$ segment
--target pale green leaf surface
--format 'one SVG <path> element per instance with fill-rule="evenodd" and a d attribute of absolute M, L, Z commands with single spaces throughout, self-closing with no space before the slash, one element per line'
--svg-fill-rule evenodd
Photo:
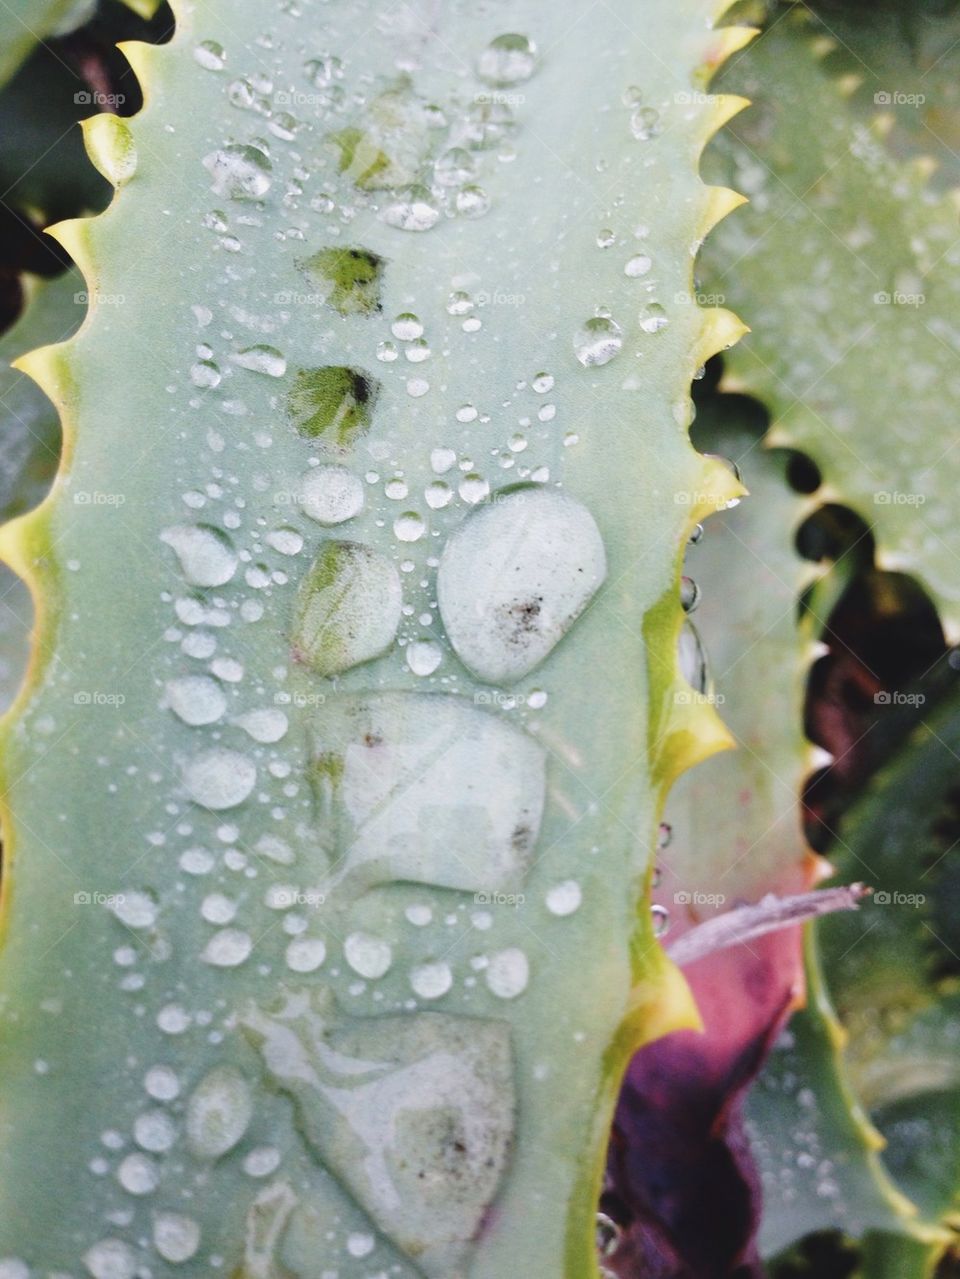
<path fill-rule="evenodd" d="M 6 538 L 7 553 L 40 584 L 44 614 L 36 684 L 8 723 L 3 753 L 8 861 L 0 990 L 0 1251 L 37 1269 L 182 1276 L 314 1277 L 319 1263 L 350 1279 L 386 1270 L 400 1279 L 594 1274 L 594 1211 L 612 1105 L 625 1061 L 635 1044 L 694 1017 L 684 988 L 654 945 L 645 890 L 663 788 L 678 769 L 725 741 L 712 709 L 677 705 L 678 558 L 692 522 L 738 491 L 725 468 L 697 457 L 686 437 L 692 371 L 739 330 L 725 312 L 701 312 L 691 298 L 692 251 L 729 202 L 697 179 L 698 150 L 723 114 L 692 91 L 732 42 L 708 31 L 713 6 L 698 0 L 615 6 L 600 17 L 525 0 L 504 20 L 464 3 L 386 11 L 374 3 L 264 7 L 179 5 L 173 45 L 130 50 L 148 105 L 129 126 L 104 116 L 87 126 L 91 154 L 122 190 L 103 217 L 62 231 L 94 294 L 90 320 L 67 347 L 27 361 L 64 406 L 69 460 L 49 503 Z M 498 635 L 501 685 L 479 684 L 472 634 Z M 475 572 L 475 614 L 449 641 L 443 615 Z M 436 571 L 454 529 L 462 551 L 437 609 Z M 403 589 L 396 641 L 384 646 L 382 609 Z M 525 591 L 504 601 L 489 563 L 497 558 Z M 351 268 L 323 251 L 355 249 L 360 293 L 347 304 Z M 491 507 L 511 526 L 496 540 L 484 532 Z M 605 549 L 578 547 L 589 514 Z"/>

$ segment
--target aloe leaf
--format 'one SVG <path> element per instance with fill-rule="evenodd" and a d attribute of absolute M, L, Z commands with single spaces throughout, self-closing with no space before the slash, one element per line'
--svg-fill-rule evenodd
<path fill-rule="evenodd" d="M 824 50 L 803 12 L 782 16 L 730 72 L 726 87 L 748 92 L 757 104 L 713 149 L 711 172 L 747 191 L 752 205 L 713 242 L 716 256 L 705 263 L 704 288 L 744 313 L 754 333 L 730 360 L 731 384 L 747 388 L 771 408 L 771 441 L 803 449 L 819 465 L 826 484 L 875 528 L 879 566 L 915 572 L 931 592 L 951 634 L 956 636 L 960 593 L 955 567 L 958 548 L 948 467 L 941 465 L 946 436 L 935 427 L 957 385 L 955 324 L 957 275 L 956 213 L 950 201 L 928 191 L 925 164 L 900 165 L 846 104 L 843 85 L 823 65 Z M 807 271 L 784 271 L 784 261 L 808 262 Z"/>
<path fill-rule="evenodd" d="M 58 465 L 60 450 L 60 423 L 56 410 L 42 390 L 24 373 L 12 367 L 13 361 L 41 344 L 63 340 L 76 330 L 83 315 L 86 288 L 78 271 L 70 271 L 52 282 L 28 278 L 25 309 L 17 324 L 0 339 L 0 518 L 8 519 L 36 505 L 47 493 Z M 0 568 L 0 708 L 6 710 L 12 703 L 28 662 L 32 607 L 26 584 L 4 564 Z"/>
<path fill-rule="evenodd" d="M 0 1251 L 32 1268 L 126 1278 L 145 1265 L 152 1273 L 315 1276 L 318 1263 L 350 1279 L 381 1269 L 403 1276 L 595 1275 L 594 1215 L 613 1101 L 629 1054 L 643 1041 L 696 1019 L 686 986 L 655 944 L 647 888 L 662 794 L 679 770 L 728 742 L 713 708 L 678 701 L 679 555 L 694 522 L 741 491 L 726 466 L 699 457 L 687 440 L 692 372 L 741 330 L 728 312 L 699 309 L 691 295 L 695 246 L 737 197 L 699 182 L 699 149 L 739 102 L 702 95 L 708 72 L 751 33 L 709 29 L 722 6 L 695 0 L 616 6 L 600 20 L 526 0 L 503 23 L 466 4 L 395 13 L 361 2 L 301 17 L 295 6 L 180 5 L 171 46 L 127 48 L 148 104 L 130 124 L 104 115 L 86 123 L 90 155 L 121 191 L 102 217 L 58 229 L 89 283 L 92 314 L 76 338 L 22 361 L 58 402 L 68 454 L 51 499 L 4 533 L 5 553 L 30 580 L 42 613 L 31 681 L 4 728 L 4 909 Z"/>

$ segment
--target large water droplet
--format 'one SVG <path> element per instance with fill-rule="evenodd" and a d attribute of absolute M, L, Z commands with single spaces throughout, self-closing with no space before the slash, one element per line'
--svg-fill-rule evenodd
<path fill-rule="evenodd" d="M 439 607 L 450 641 L 464 664 L 482 679 L 494 684 L 516 680 L 542 661 L 579 616 L 606 577 L 606 558 L 600 533 L 590 512 L 573 498 L 554 490 L 526 487 L 499 495 L 494 503 L 477 508 L 451 536 L 441 556 L 437 582 Z"/>
<path fill-rule="evenodd" d="M 516 998 L 526 990 L 529 980 L 529 964 L 526 954 L 518 948 L 510 947 L 491 955 L 485 974 L 486 983 L 493 994 L 500 998 L 507 999 Z"/>
<path fill-rule="evenodd" d="M 180 1264 L 192 1258 L 198 1250 L 201 1236 L 198 1224 L 191 1218 L 180 1214 L 164 1212 L 155 1216 L 153 1226 L 153 1242 L 158 1254 L 165 1260 L 175 1264 Z"/>
<path fill-rule="evenodd" d="M 385 556 L 363 545 L 349 542 L 329 542 L 320 552 L 303 581 L 298 597 L 293 643 L 296 656 L 320 674 L 329 676 L 381 655 L 394 641 L 401 616 L 402 589 L 396 569 Z"/>
<path fill-rule="evenodd" d="M 390 226 L 406 231 L 421 232 L 431 229 L 440 219 L 440 211 L 433 202 L 429 191 L 423 187 L 413 187 L 384 206 L 379 217 Z"/>
<path fill-rule="evenodd" d="M 587 321 L 574 337 L 574 349 L 578 360 L 586 367 L 606 365 L 618 355 L 622 348 L 622 333 L 620 328 L 610 317 L 596 316 Z"/>
<path fill-rule="evenodd" d="M 285 374 L 287 366 L 286 359 L 280 351 L 269 345 L 258 344 L 234 353 L 231 357 L 232 361 L 242 368 L 276 378 L 280 378 Z"/>
<path fill-rule="evenodd" d="M 393 957 L 391 946 L 384 940 L 363 932 L 353 932 L 344 941 L 344 954 L 347 962 L 354 971 L 366 979 L 374 980 L 384 976 L 391 966 Z"/>
<path fill-rule="evenodd" d="M 415 966 L 410 972 L 410 984 L 415 993 L 422 999 L 431 1000 L 439 998 L 446 994 L 451 988 L 453 980 L 449 964 L 442 961 L 436 961 Z"/>

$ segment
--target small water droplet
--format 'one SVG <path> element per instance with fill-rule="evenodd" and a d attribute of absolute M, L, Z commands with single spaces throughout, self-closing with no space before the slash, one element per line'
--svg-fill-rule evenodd
<path fill-rule="evenodd" d="M 426 526 L 424 520 L 418 513 L 408 511 L 400 515 L 393 523 L 393 531 L 398 540 L 408 543 L 418 541 L 426 531 Z"/>
<path fill-rule="evenodd" d="M 407 664 L 414 674 L 425 677 L 431 675 L 439 666 L 442 660 L 442 651 L 439 645 L 433 641 L 424 639 L 410 642 L 406 647 L 405 654 Z"/>
<path fill-rule="evenodd" d="M 213 179 L 213 192 L 237 200 L 258 200 L 266 194 L 271 185 L 271 164 L 265 153 L 257 147 L 247 145 L 233 144 L 214 151 L 204 158 L 203 163 Z"/>
<path fill-rule="evenodd" d="M 212 810 L 223 810 L 237 806 L 249 796 L 255 786 L 257 774 L 255 765 L 245 756 L 237 752 L 223 748 L 215 748 L 201 753 L 190 760 L 184 768 L 183 776 L 185 787 L 195 803 Z"/>
<path fill-rule="evenodd" d="M 526 954 L 518 948 L 510 947 L 491 955 L 485 973 L 485 980 L 491 992 L 499 998 L 510 999 L 516 998 L 526 990 L 529 979 L 529 964 Z"/>
<path fill-rule="evenodd" d="M 354 518 L 363 509 L 365 498 L 362 480 L 345 467 L 336 465 L 314 467 L 303 475 L 300 485 L 300 494 L 302 509 L 309 518 L 324 526 L 333 526 Z"/>
<path fill-rule="evenodd" d="M 185 723 L 192 726 L 200 726 L 216 722 L 226 710 L 226 699 L 220 686 L 213 678 L 198 675 L 175 678 L 167 682 L 165 690 L 167 703 L 170 709 Z"/>
<path fill-rule="evenodd" d="M 658 135 L 662 130 L 663 125 L 659 111 L 652 107 L 639 106 L 633 111 L 630 121 L 630 128 L 633 135 L 638 141 L 646 141 Z"/>
<path fill-rule="evenodd" d="M 469 182 L 476 174 L 477 167 L 475 159 L 468 150 L 460 147 L 454 147 L 441 154 L 435 163 L 434 170 L 436 181 L 441 185 L 447 187 L 459 187 Z"/>
<path fill-rule="evenodd" d="M 624 265 L 624 274 L 631 278 L 637 278 L 646 275 L 650 270 L 652 266 L 652 260 L 648 255 L 642 254 L 637 254 L 630 258 Z"/>
<path fill-rule="evenodd" d="M 431 1000 L 440 998 L 450 990 L 453 980 L 450 965 L 442 961 L 419 964 L 410 971 L 410 983 L 413 990 L 422 999 Z"/>
<path fill-rule="evenodd" d="M 239 966 L 248 958 L 252 950 L 252 940 L 248 933 L 235 928 L 224 928 L 219 931 L 209 940 L 202 953 L 202 959 L 213 967 L 224 968 L 231 968 Z"/>
<path fill-rule="evenodd" d="M 194 1154 L 201 1158 L 217 1160 L 234 1147 L 244 1136 L 253 1114 L 252 1092 L 242 1074 L 232 1066 L 216 1067 L 203 1078 L 190 1097 L 186 1114 L 186 1130 L 188 1142 Z"/>
<path fill-rule="evenodd" d="M 180 1264 L 191 1259 L 196 1253 L 199 1247 L 201 1234 L 198 1224 L 191 1218 L 180 1214 L 163 1212 L 155 1216 L 153 1226 L 153 1242 L 157 1252 L 165 1260 L 175 1264 Z"/>
<path fill-rule="evenodd" d="M 214 40 L 205 40 L 195 47 L 193 52 L 196 62 L 205 69 L 213 71 L 223 70 L 226 60 L 226 55 L 222 46 Z"/>
<path fill-rule="evenodd" d="M 698 694 L 706 694 L 710 684 L 708 664 L 705 650 L 697 630 L 690 621 L 686 621 L 681 629 L 678 645 L 678 658 L 681 674 Z"/>
<path fill-rule="evenodd" d="M 406 342 L 422 337 L 424 330 L 424 326 L 418 317 L 412 313 L 402 313 L 395 318 L 391 325 L 391 332 L 398 339 Z"/>
<path fill-rule="evenodd" d="M 700 602 L 701 594 L 700 589 L 695 580 L 688 576 L 682 576 L 680 584 L 680 600 L 683 610 L 688 614 L 694 612 Z"/>
<path fill-rule="evenodd" d="M 548 890 L 546 897 L 547 908 L 553 914 L 560 917 L 571 915 L 578 910 L 582 902 L 582 890 L 577 880 L 568 880 L 554 886 Z"/>
<path fill-rule="evenodd" d="M 536 68 L 536 47 L 529 38 L 522 34 L 508 33 L 497 37 L 482 51 L 477 60 L 477 75 L 489 84 L 505 86 L 521 83 L 529 79 Z"/>
<path fill-rule="evenodd" d="M 231 358 L 234 363 L 245 369 L 276 378 L 282 377 L 286 373 L 287 363 L 285 358 L 280 351 L 269 345 L 257 344 L 233 354 Z"/>
<path fill-rule="evenodd" d="M 212 389 L 218 386 L 222 379 L 221 371 L 215 362 L 208 360 L 200 360 L 191 367 L 190 376 L 192 384 L 200 388 Z"/>
<path fill-rule="evenodd" d="M 658 904 L 654 904 L 650 907 L 654 934 L 657 938 L 665 935 L 669 929 L 669 913 L 666 908 Z"/>
<path fill-rule="evenodd" d="M 435 475 L 443 475 L 455 465 L 457 458 L 456 452 L 452 449 L 440 447 L 432 450 L 430 456 L 431 468 Z"/>
<path fill-rule="evenodd" d="M 670 322 L 666 312 L 659 302 L 652 302 L 640 312 L 640 328 L 646 333 L 660 333 L 661 329 L 665 329 Z"/>
<path fill-rule="evenodd" d="M 436 225 L 440 218 L 440 210 L 434 205 L 429 191 L 422 187 L 412 187 L 386 205 L 379 216 L 387 224 L 397 229 L 415 232 L 424 232 Z"/>
<path fill-rule="evenodd" d="M 482 476 L 474 471 L 463 476 L 458 486 L 459 496 L 467 503 L 473 505 L 483 501 L 489 496 L 490 488 L 489 482 Z"/>
<path fill-rule="evenodd" d="M 491 200 L 488 194 L 479 186 L 471 185 L 458 192 L 455 201 L 457 212 L 466 217 L 473 218 L 478 218 L 486 214 L 491 206 Z"/>
<path fill-rule="evenodd" d="M 200 587 L 212 587 L 224 585 L 231 580 L 238 566 L 238 558 L 228 537 L 219 529 L 205 525 L 177 525 L 163 529 L 159 538 L 173 549 L 178 559 L 182 573 L 189 584 Z"/>
<path fill-rule="evenodd" d="M 285 958 L 287 966 L 294 972 L 305 973 L 313 972 L 323 964 L 326 956 L 326 946 L 320 938 L 299 938 L 289 943 L 286 949 Z"/>

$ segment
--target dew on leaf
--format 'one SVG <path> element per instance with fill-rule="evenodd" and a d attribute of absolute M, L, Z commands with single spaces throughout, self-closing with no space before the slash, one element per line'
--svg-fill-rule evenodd
<path fill-rule="evenodd" d="M 576 333 L 573 340 L 575 353 L 580 363 L 587 367 L 606 365 L 618 355 L 622 348 L 622 330 L 611 318 L 604 316 L 595 316 L 588 320 Z"/>
<path fill-rule="evenodd" d="M 536 47 L 530 39 L 522 34 L 508 33 L 496 37 L 478 56 L 476 67 L 478 76 L 488 83 L 499 86 L 509 86 L 524 82 L 532 76 L 536 66 Z"/>
<path fill-rule="evenodd" d="M 252 940 L 248 933 L 238 929 L 224 928 L 213 935 L 207 943 L 202 953 L 202 959 L 213 967 L 224 968 L 238 967 L 248 958 L 252 950 Z"/>
<path fill-rule="evenodd" d="M 238 565 L 238 558 L 227 535 L 215 527 L 204 525 L 176 525 L 165 528 L 160 534 L 160 540 L 170 546 L 177 556 L 183 576 L 189 584 L 199 587 L 212 587 L 221 586 L 232 580 Z"/>
<path fill-rule="evenodd" d="M 155 1215 L 153 1225 L 153 1241 L 155 1249 L 163 1259 L 174 1264 L 180 1264 L 189 1260 L 195 1255 L 199 1247 L 201 1235 L 200 1228 L 194 1219 L 181 1214 L 165 1212 Z"/>
<path fill-rule="evenodd" d="M 190 796 L 197 804 L 212 810 L 226 810 L 241 804 L 251 793 L 256 783 L 256 767 L 248 757 L 235 751 L 224 748 L 215 748 L 201 753 L 194 757 L 185 765 L 183 773 L 184 784 Z"/>
<path fill-rule="evenodd" d="M 298 597 L 293 642 L 296 655 L 319 674 L 329 676 L 381 655 L 393 643 L 401 616 L 402 590 L 396 569 L 385 556 L 363 545 L 349 542 L 329 542 L 320 552 L 304 579 Z"/>
<path fill-rule="evenodd" d="M 203 162 L 212 179 L 212 189 L 218 195 L 223 195 L 236 200 L 259 200 L 267 193 L 271 185 L 271 164 L 265 153 L 257 147 L 232 143 L 205 156 Z"/>
<path fill-rule="evenodd" d="M 329 247 L 319 251 L 309 258 L 297 264 L 302 273 L 321 290 L 324 300 L 342 316 L 376 314 L 381 308 L 381 294 L 385 264 L 383 259 L 371 251 L 356 247 Z"/>
<path fill-rule="evenodd" d="M 165 689 L 167 705 L 185 723 L 192 726 L 201 726 L 216 722 L 226 710 L 226 699 L 220 685 L 209 676 L 182 676 L 168 681 Z"/>
<path fill-rule="evenodd" d="M 520 948 L 510 947 L 491 955 L 485 973 L 486 984 L 494 995 L 503 999 L 514 999 L 526 990 L 529 980 L 529 963 L 526 955 Z"/>
<path fill-rule="evenodd" d="M 300 482 L 300 496 L 303 512 L 311 519 L 324 526 L 333 526 L 354 518 L 363 508 L 365 499 L 362 481 L 347 468 L 335 465 L 315 467 L 304 474 Z"/>
<path fill-rule="evenodd" d="M 666 327 L 669 321 L 665 311 L 661 304 L 652 301 L 641 311 L 639 320 L 640 328 L 646 333 L 657 333 Z"/>
<path fill-rule="evenodd" d="M 574 880 L 568 880 L 555 885 L 548 890 L 546 897 L 547 908 L 553 914 L 560 917 L 571 915 L 579 909 L 582 901 L 582 891 L 578 882 Z"/>
<path fill-rule="evenodd" d="M 349 966 L 360 976 L 370 980 L 375 980 L 385 975 L 391 966 L 393 958 L 391 946 L 384 940 L 363 932 L 355 932 L 348 935 L 344 943 L 344 955 Z"/>
<path fill-rule="evenodd" d="M 313 972 L 322 965 L 326 956 L 326 946 L 320 938 L 301 938 L 290 942 L 286 949 L 285 958 L 287 966 L 294 972 L 303 973 Z"/>
<path fill-rule="evenodd" d="M 442 660 L 442 651 L 437 643 L 431 640 L 416 640 L 407 644 L 405 651 L 407 664 L 412 672 L 419 676 L 426 677 L 435 672 Z"/>
<path fill-rule="evenodd" d="M 306 437 L 317 440 L 336 452 L 346 452 L 369 428 L 379 391 L 379 383 L 359 369 L 337 366 L 299 370 L 287 398 L 287 410 L 297 430 Z"/>
<path fill-rule="evenodd" d="M 204 40 L 194 48 L 193 55 L 197 63 L 205 69 L 213 71 L 222 70 L 226 62 L 226 55 L 222 46 L 214 40 Z"/>
<path fill-rule="evenodd" d="M 380 217 L 388 225 L 403 231 L 424 232 L 432 228 L 440 219 L 441 213 L 433 202 L 429 191 L 423 187 L 413 187 L 389 202 L 381 210 Z"/>
<path fill-rule="evenodd" d="M 423 999 L 430 1000 L 440 998 L 450 990 L 453 983 L 453 978 L 449 964 L 442 961 L 435 961 L 414 966 L 410 973 L 410 984 L 416 995 Z"/>
<path fill-rule="evenodd" d="M 241 1073 L 232 1066 L 216 1067 L 204 1077 L 192 1094 L 187 1105 L 185 1128 L 188 1142 L 194 1154 L 204 1159 L 218 1159 L 232 1149 L 244 1136 L 253 1114 L 253 1105 L 250 1087 Z"/>
<path fill-rule="evenodd" d="M 408 511 L 397 517 L 393 523 L 393 531 L 398 540 L 408 543 L 418 541 L 426 531 L 426 526 L 422 517 L 416 512 Z"/>
<path fill-rule="evenodd" d="M 282 377 L 286 373 L 287 363 L 285 358 L 280 351 L 269 345 L 258 344 L 234 353 L 231 357 L 232 361 L 242 368 L 276 378 Z"/>

